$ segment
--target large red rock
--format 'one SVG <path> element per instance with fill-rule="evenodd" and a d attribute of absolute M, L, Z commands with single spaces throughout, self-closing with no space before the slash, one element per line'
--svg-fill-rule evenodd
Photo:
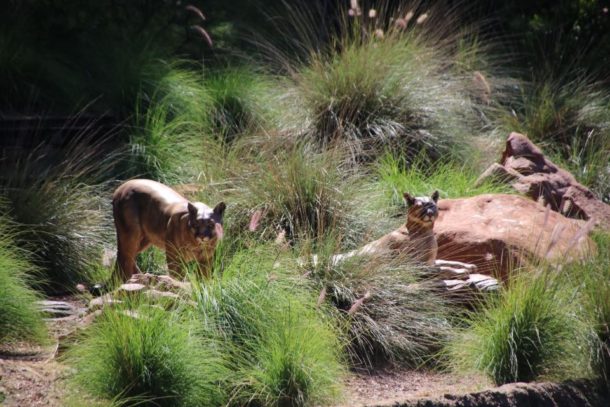
<path fill-rule="evenodd" d="M 595 245 L 587 235 L 593 224 L 567 218 L 556 212 L 546 209 L 534 201 L 521 196 L 504 194 L 488 194 L 470 198 L 441 200 L 438 205 L 439 215 L 434 228 L 439 244 L 438 259 L 460 261 L 477 265 L 480 273 L 495 275 L 505 280 L 511 267 L 540 259 L 545 259 L 557 263 L 572 261 L 595 253 Z"/>
<path fill-rule="evenodd" d="M 556 165 L 545 156 L 542 151 L 524 135 L 512 132 L 507 139 L 506 146 L 499 163 L 493 164 L 482 174 L 477 183 L 491 177 L 510 184 L 519 192 L 539 202 L 544 206 L 548 205 L 551 209 L 571 218 L 588 220 L 592 219 L 597 227 L 603 230 L 610 231 L 610 206 L 595 196 L 593 192 L 578 182 L 572 174 Z"/>

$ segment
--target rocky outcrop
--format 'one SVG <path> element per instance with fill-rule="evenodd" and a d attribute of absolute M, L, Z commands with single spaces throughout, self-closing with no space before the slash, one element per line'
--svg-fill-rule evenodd
<path fill-rule="evenodd" d="M 493 389 L 480 392 L 454 396 L 448 395 L 434 399 L 420 399 L 390 404 L 394 407 L 515 407 L 535 406 L 556 407 L 605 407 L 610 405 L 610 399 L 607 391 L 590 382 L 581 381 L 579 382 L 551 383 L 517 383 L 509 384 Z M 384 405 L 370 405 L 370 407 L 381 407 Z"/>
<path fill-rule="evenodd" d="M 535 202 L 521 196 L 504 194 L 488 194 L 464 199 L 452 199 L 442 200 L 438 202 L 439 216 L 435 224 L 435 232 L 439 246 L 437 258 L 475 264 L 479 273 L 498 276 L 505 279 L 511 268 L 538 259 L 544 259 L 557 263 L 570 261 L 588 256 L 595 252 L 595 245 L 587 235 L 592 224 L 567 218 L 560 214 L 544 208 Z"/>
<path fill-rule="evenodd" d="M 610 206 L 599 199 L 587 188 L 578 182 L 572 174 L 556 165 L 547 158 L 540 149 L 525 136 L 521 134 L 512 132 L 508 138 L 500 162 L 492 165 L 479 177 L 476 183 L 480 183 L 489 178 L 508 183 L 521 193 L 540 203 L 544 206 L 548 206 L 553 210 L 571 218 L 587 220 L 593 220 L 596 226 L 604 230 L 610 231 Z"/>

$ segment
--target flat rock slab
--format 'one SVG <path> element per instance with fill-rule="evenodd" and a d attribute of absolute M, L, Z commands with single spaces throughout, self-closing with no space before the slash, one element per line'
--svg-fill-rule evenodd
<path fill-rule="evenodd" d="M 147 288 L 144 284 L 134 283 L 127 283 L 121 285 L 118 290 L 119 292 L 134 293 L 143 291 Z"/>
<path fill-rule="evenodd" d="M 476 264 L 481 274 L 498 276 L 504 280 L 512 268 L 534 260 L 544 259 L 559 263 L 585 258 L 595 253 L 595 245 L 584 228 L 585 222 L 568 218 L 556 212 L 547 209 L 532 200 L 517 195 L 499 194 L 487 194 L 464 199 L 450 199 L 438 201 L 439 215 L 434 228 L 439 245 L 438 258 Z"/>
<path fill-rule="evenodd" d="M 35 302 L 42 313 L 50 319 L 74 317 L 84 314 L 86 311 L 86 309 L 78 307 L 70 303 L 62 301 L 44 300 Z"/>
<path fill-rule="evenodd" d="M 105 295 L 92 299 L 89 304 L 89 310 L 92 311 L 103 308 L 104 306 L 118 304 L 122 303 L 122 301 L 114 299 L 110 294 L 105 294 Z"/>

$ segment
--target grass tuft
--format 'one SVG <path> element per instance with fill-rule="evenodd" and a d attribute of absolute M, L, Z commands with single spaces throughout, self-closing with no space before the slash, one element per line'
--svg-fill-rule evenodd
<path fill-rule="evenodd" d="M 238 192 L 233 199 L 238 205 L 246 209 L 236 224 L 240 230 L 246 230 L 252 211 L 259 209 L 263 212 L 259 234 L 267 238 L 275 238 L 279 230 L 284 230 L 288 240 L 317 237 L 333 231 L 357 234 L 365 217 L 363 213 L 357 213 L 358 202 L 353 194 L 359 190 L 357 179 L 341 172 L 340 161 L 332 152 L 318 153 L 309 145 L 302 145 L 278 152 L 255 164 L 254 168 L 240 176 L 237 180 Z"/>
<path fill-rule="evenodd" d="M 486 180 L 482 185 L 476 185 L 476 181 L 479 175 L 475 170 L 466 164 L 462 165 L 449 161 L 430 164 L 422 160 L 416 160 L 408 166 L 406 161 L 391 154 L 387 154 L 378 162 L 377 171 L 383 189 L 391 199 L 391 203 L 396 206 L 403 204 L 403 195 L 405 191 L 418 196 L 427 196 L 432 190 L 438 190 L 443 198 L 453 198 L 470 197 L 487 193 L 513 193 L 512 187 Z"/>
<path fill-rule="evenodd" d="M 231 142 L 245 133 L 252 132 L 264 125 L 268 118 L 263 110 L 267 107 L 266 103 L 270 101 L 267 89 L 267 79 L 244 68 L 229 68 L 215 73 L 206 78 L 205 86 L 210 95 L 211 103 L 210 110 L 212 131 L 221 141 Z"/>
<path fill-rule="evenodd" d="M 316 24 L 295 23 L 307 52 L 298 65 L 286 61 L 293 83 L 290 91 L 291 99 L 303 104 L 300 121 L 303 132 L 323 145 L 339 145 L 349 150 L 351 158 L 357 161 L 369 161 L 388 148 L 410 157 L 424 150 L 429 158 L 436 159 L 448 155 L 460 156 L 467 153 L 470 136 L 481 132 L 482 125 L 475 112 L 476 99 L 470 97 L 471 77 L 466 78 L 454 68 L 458 61 L 454 51 L 458 49 L 454 44 L 458 39 L 446 29 L 447 22 L 437 26 L 436 32 L 426 23 L 400 27 L 392 23 L 397 17 L 381 6 L 378 15 L 373 19 L 351 17 L 345 14 L 339 19 L 337 31 L 325 33 L 330 39 L 326 42 L 316 41 L 312 42 L 312 38 L 325 37 L 306 32 L 327 29 Z M 440 9 L 428 15 L 440 17 Z"/>
<path fill-rule="evenodd" d="M 6 199 L 10 215 L 16 222 L 15 242 L 20 247 L 32 253 L 32 260 L 40 271 L 31 282 L 37 287 L 50 292 L 63 292 L 72 290 L 77 283 L 91 283 L 93 278 L 92 271 L 101 262 L 104 243 L 111 239 L 112 234 L 109 203 L 102 195 L 108 188 L 105 184 L 86 184 L 106 171 L 106 164 L 96 155 L 97 141 L 92 146 L 80 139 L 71 145 L 61 158 L 50 158 L 55 151 L 52 145 L 46 144 L 26 155 L 14 157 L 0 181 L 0 194 Z"/>
<path fill-rule="evenodd" d="M 448 347 L 449 363 L 459 371 L 476 371 L 486 374 L 498 385 L 512 382 L 537 380 L 543 378 L 559 380 L 580 377 L 587 374 L 586 335 L 586 328 L 578 317 L 570 302 L 575 292 L 562 285 L 556 277 L 547 272 L 535 274 L 520 274 L 512 279 L 508 287 L 501 290 L 499 294 L 485 302 L 480 309 L 475 310 L 466 316 L 465 321 L 466 327 L 459 332 Z"/>
<path fill-rule="evenodd" d="M 431 280 L 426 268 L 415 264 L 409 258 L 355 257 L 337 265 L 331 264 L 329 260 L 337 251 L 337 239 L 327 238 L 322 244 L 318 244 L 315 250 L 318 261 L 316 265 L 305 265 L 320 302 L 328 302 L 338 311 L 337 315 L 346 331 L 345 339 L 348 343 L 347 350 L 352 366 L 362 369 L 372 369 L 386 365 L 416 368 L 426 364 L 434 364 L 436 355 L 449 335 L 451 328 L 449 303 L 441 294 L 440 287 Z M 302 245 L 303 252 L 310 253 L 309 249 Z"/>
<path fill-rule="evenodd" d="M 41 314 L 34 304 L 41 297 L 29 288 L 29 277 L 35 268 L 28 260 L 28 254 L 14 245 L 14 234 L 7 226 L 10 222 L 2 207 L 0 211 L 0 343 L 7 344 L 14 342 L 30 341 L 37 343 L 43 342 L 46 337 L 46 330 Z"/>
<path fill-rule="evenodd" d="M 592 363 L 595 374 L 610 384 L 610 287 L 608 283 L 610 276 L 610 234 L 598 232 L 592 236 L 598 247 L 597 256 L 575 263 L 567 265 L 565 272 L 571 285 L 579 287 L 580 299 L 584 317 L 591 327 L 594 334 L 591 345 L 592 353 Z"/>
<path fill-rule="evenodd" d="M 197 286 L 194 293 L 204 330 L 219 336 L 229 357 L 233 373 L 229 376 L 230 404 L 300 406 L 326 405 L 338 397 L 344 369 L 341 359 L 341 345 L 335 332 L 324 312 L 315 308 L 315 301 L 304 288 L 303 278 L 292 276 L 290 271 L 274 264 L 277 258 L 272 249 L 258 247 L 239 251 L 224 265 L 221 276 L 217 268 L 214 281 Z"/>
<path fill-rule="evenodd" d="M 145 303 L 130 302 L 127 306 L 107 308 L 92 327 L 88 329 L 81 343 L 70 351 L 67 358 L 78 370 L 74 378 L 78 384 L 92 395 L 101 399 L 112 400 L 121 405 L 164 406 L 186 406 L 219 405 L 223 403 L 223 395 L 218 382 L 225 373 L 223 361 L 214 350 L 214 344 L 194 335 L 187 322 L 180 320 L 180 312 L 170 313 Z"/>

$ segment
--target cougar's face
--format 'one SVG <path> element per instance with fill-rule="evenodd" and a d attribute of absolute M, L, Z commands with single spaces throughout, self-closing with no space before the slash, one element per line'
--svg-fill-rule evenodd
<path fill-rule="evenodd" d="M 189 228 L 198 241 L 205 242 L 215 239 L 221 239 L 223 236 L 223 228 L 222 224 L 224 211 L 226 206 L 223 202 L 220 203 L 212 210 L 200 202 L 188 203 L 189 217 Z"/>
<path fill-rule="evenodd" d="M 409 208 L 409 217 L 416 217 L 420 221 L 427 223 L 432 223 L 436 220 L 438 216 L 438 212 L 437 208 L 436 203 L 427 197 L 416 197 L 414 205 Z"/>
<path fill-rule="evenodd" d="M 408 214 L 409 219 L 421 223 L 430 225 L 434 223 L 438 216 L 437 202 L 439 197 L 438 191 L 436 191 L 429 197 L 413 197 L 407 193 L 403 195 L 409 207 Z"/>

